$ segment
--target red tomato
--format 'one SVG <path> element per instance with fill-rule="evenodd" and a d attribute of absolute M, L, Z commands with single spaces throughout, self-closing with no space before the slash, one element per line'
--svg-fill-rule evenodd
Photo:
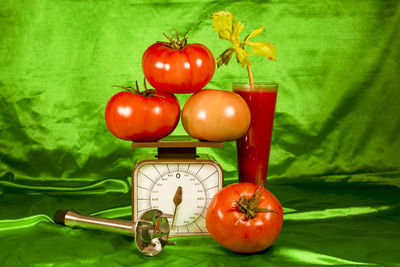
<path fill-rule="evenodd" d="M 116 94 L 111 98 L 107 104 L 105 111 L 105 120 L 108 128 L 112 134 L 118 138 L 125 140 L 138 141 L 156 141 L 170 134 L 175 128 L 179 120 L 180 112 L 180 107 L 177 98 L 173 95 L 161 92 L 156 92 L 151 96 L 146 96 L 136 93 L 128 91 L 124 91 Z"/>
<path fill-rule="evenodd" d="M 258 194 L 253 200 L 257 200 L 257 196 L 261 195 L 257 207 L 273 211 L 260 211 L 255 213 L 256 216 L 252 218 L 246 218 L 245 214 L 238 203 L 239 202 L 246 203 L 243 198 L 251 199 L 259 187 L 258 185 L 250 183 L 236 183 L 225 187 L 216 194 L 211 201 L 206 216 L 206 226 L 211 236 L 220 244 L 226 248 L 235 252 L 242 253 L 254 253 L 264 250 L 272 245 L 280 233 L 283 221 L 283 211 L 280 202 L 267 189 L 260 187 Z"/>
<path fill-rule="evenodd" d="M 170 48 L 169 43 L 157 42 L 148 48 L 143 55 L 142 60 L 142 67 L 146 79 L 155 89 L 170 93 L 193 93 L 203 88 L 211 79 L 215 70 L 215 61 L 213 55 L 207 47 L 201 44 L 188 44 L 181 48 Z"/>
<path fill-rule="evenodd" d="M 215 141 L 230 141 L 238 139 L 244 135 L 248 129 L 250 124 L 250 111 L 244 99 L 237 94 L 230 91 L 203 89 L 190 96 L 183 107 L 182 114 L 182 123 L 185 130 L 189 135 L 200 140 Z"/>

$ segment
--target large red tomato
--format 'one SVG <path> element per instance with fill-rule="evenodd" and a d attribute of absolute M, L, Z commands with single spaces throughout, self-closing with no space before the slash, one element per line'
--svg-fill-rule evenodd
<path fill-rule="evenodd" d="M 215 70 L 215 61 L 213 56 L 209 49 L 205 46 L 197 43 L 193 44 L 182 44 L 183 47 L 179 47 L 175 42 L 176 47 L 171 47 L 171 43 L 157 42 L 148 48 L 143 55 L 142 60 L 142 66 L 145 77 L 150 84 L 156 89 L 162 91 L 170 93 L 193 93 L 203 88 L 211 79 Z"/>
<path fill-rule="evenodd" d="M 183 107 L 182 114 L 182 123 L 185 130 L 189 135 L 200 140 L 215 141 L 230 141 L 238 139 L 244 135 L 248 129 L 250 124 L 250 111 L 245 101 L 238 94 L 228 91 L 209 89 L 203 89 L 190 96 Z"/>
<path fill-rule="evenodd" d="M 170 134 L 175 128 L 179 120 L 180 112 L 180 107 L 177 98 L 173 95 L 161 92 L 147 90 L 146 93 L 140 94 L 140 93 L 128 91 L 119 92 L 112 97 L 107 104 L 105 111 L 105 120 L 108 128 L 113 135 L 123 140 L 140 141 L 156 141 Z"/>
<path fill-rule="evenodd" d="M 280 233 L 283 221 L 283 210 L 281 205 L 274 195 L 264 188 L 252 183 L 236 183 L 225 187 L 216 194 L 211 201 L 206 216 L 206 226 L 211 236 L 219 243 L 226 248 L 235 252 L 242 253 L 254 253 L 264 250 L 272 245 Z"/>

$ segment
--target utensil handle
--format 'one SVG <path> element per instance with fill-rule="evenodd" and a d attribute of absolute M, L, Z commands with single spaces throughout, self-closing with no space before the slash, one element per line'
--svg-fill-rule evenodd
<path fill-rule="evenodd" d="M 54 216 L 54 221 L 59 224 L 74 228 L 78 228 L 98 230 L 116 233 L 129 236 L 134 236 L 134 222 L 130 221 L 103 218 L 83 215 L 75 211 L 71 210 L 58 210 Z"/>

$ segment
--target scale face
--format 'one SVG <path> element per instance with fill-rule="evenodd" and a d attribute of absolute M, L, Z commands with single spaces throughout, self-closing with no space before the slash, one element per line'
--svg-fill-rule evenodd
<path fill-rule="evenodd" d="M 172 227 L 170 235 L 197 235 L 208 234 L 205 224 L 205 217 L 208 206 L 212 198 L 223 186 L 223 176 L 221 167 L 213 161 L 209 160 L 199 160 L 191 162 L 172 162 L 143 161 L 136 166 L 133 174 L 134 180 L 134 219 L 138 218 L 144 212 L 150 209 L 158 209 L 168 214 L 175 214 L 174 223 L 170 218 L 170 224 Z M 181 203 L 175 206 L 174 197 L 179 187 L 181 187 Z"/>
<path fill-rule="evenodd" d="M 208 142 L 200 142 L 195 142 L 180 144 L 181 151 L 177 153 L 167 149 L 169 153 L 164 153 L 159 149 L 157 158 L 153 155 L 143 155 L 134 168 L 132 174 L 132 212 L 134 222 L 141 216 L 141 214 L 151 209 L 159 209 L 164 213 L 174 215 L 174 217 L 169 219 L 171 229 L 170 236 L 204 235 L 208 235 L 205 222 L 205 218 L 208 206 L 213 197 L 223 186 L 223 170 L 219 164 L 206 155 L 197 155 L 192 153 L 188 153 L 187 146 L 213 146 Z M 176 142 L 168 145 L 171 146 L 178 146 Z M 141 147 L 151 147 L 140 143 Z"/>

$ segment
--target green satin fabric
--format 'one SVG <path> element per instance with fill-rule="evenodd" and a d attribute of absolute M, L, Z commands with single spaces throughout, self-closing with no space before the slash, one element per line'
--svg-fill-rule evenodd
<path fill-rule="evenodd" d="M 88 183 L 72 188 L 69 192 L 41 186 L 28 186 L 24 188 L 13 183 L 0 182 L 2 190 L 0 213 L 3 217 L 0 221 L 0 262 L 5 266 L 121 266 L 139 264 L 146 266 L 165 264 L 173 266 L 197 265 L 206 266 L 227 266 L 265 264 L 272 266 L 322 265 L 363 266 L 399 266 L 398 246 L 400 239 L 399 227 L 400 223 L 400 188 L 396 186 L 366 182 L 332 181 L 321 179 L 286 180 L 282 183 L 278 182 L 271 182 L 268 187 L 281 201 L 285 211 L 284 224 L 280 236 L 271 248 L 261 253 L 250 255 L 242 255 L 225 250 L 210 237 L 186 237 L 172 238 L 178 245 L 166 247 L 162 253 L 152 258 L 142 256 L 136 249 L 132 238 L 98 231 L 66 228 L 53 223 L 52 216 L 58 208 L 75 208 L 86 214 L 103 217 L 129 219 L 131 212 L 129 193 L 123 185 L 128 185 L 125 179 L 112 179 L 107 185 L 108 191 L 104 191 L 104 183 Z M 32 181 L 23 181 L 24 184 L 33 184 Z M 90 188 L 90 193 L 85 193 Z"/>
<path fill-rule="evenodd" d="M 322 265 L 399 266 L 400 216 L 400 63 L 400 4 L 397 0 L 259 1 L 53 1 L 49 0 L 19 1 L 4 0 L 0 8 L 0 266 L 122 266 L 138 264 L 147 265 L 258 265 L 281 266 Z M 118 91 L 113 85 L 131 85 L 134 80 L 142 81 L 141 56 L 147 47 L 174 28 L 183 34 L 190 27 L 189 42 L 203 42 L 217 57 L 230 43 L 219 39 L 218 34 L 211 29 L 210 13 L 226 9 L 237 15 L 244 24 L 243 36 L 264 24 L 266 31 L 253 40 L 275 42 L 278 48 L 277 62 L 271 62 L 255 56 L 251 58 L 255 80 L 261 82 L 276 81 L 279 86 L 267 188 L 277 196 L 285 209 L 285 219 L 281 234 L 275 244 L 265 252 L 247 256 L 230 252 L 220 246 L 210 237 L 176 237 L 177 247 L 167 247 L 158 257 L 146 258 L 139 254 L 130 238 L 109 233 L 65 228 L 53 223 L 52 218 L 57 209 L 75 209 L 82 213 L 112 218 L 130 218 L 130 174 L 136 157 L 153 150 L 131 151 L 129 142 L 116 139 L 107 129 L 104 120 L 104 108 L 109 98 Z M 214 157 L 224 169 L 226 185 L 237 181 L 235 142 L 227 142 L 224 149 L 199 149 Z M 232 63 L 217 70 L 207 88 L 230 90 L 232 82 L 247 81 L 247 73 L 233 59 Z M 186 134 L 180 123 L 172 135 Z M 177 95 L 182 106 L 190 95 Z"/>

